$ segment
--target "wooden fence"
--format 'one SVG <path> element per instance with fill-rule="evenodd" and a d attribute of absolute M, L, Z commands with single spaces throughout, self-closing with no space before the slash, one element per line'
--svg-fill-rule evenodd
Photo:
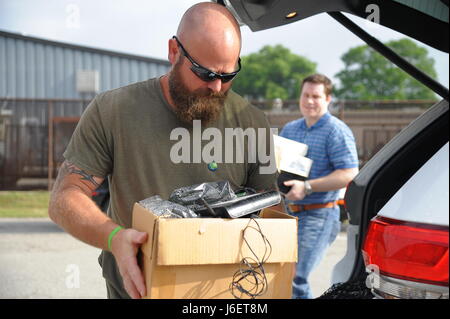
<path fill-rule="evenodd" d="M 62 154 L 69 141 L 81 114 L 89 102 L 80 100 L 12 99 L 0 99 L 0 104 L 6 112 L 0 113 L 0 189 L 12 189 L 51 188 L 53 180 L 63 160 Z M 397 108 L 392 101 L 389 107 L 387 102 L 376 102 L 347 101 L 347 104 L 331 108 L 332 113 L 343 120 L 352 130 L 355 135 L 361 167 L 398 132 L 425 111 L 425 105 L 431 106 L 432 102 L 414 101 L 398 103 Z M 286 101 L 284 109 L 266 110 L 267 118 L 272 127 L 280 129 L 288 122 L 300 117 L 299 110 L 294 108 L 295 101 Z M 369 103 L 371 107 L 361 107 Z M 257 101 L 253 101 L 255 105 L 260 106 Z"/>

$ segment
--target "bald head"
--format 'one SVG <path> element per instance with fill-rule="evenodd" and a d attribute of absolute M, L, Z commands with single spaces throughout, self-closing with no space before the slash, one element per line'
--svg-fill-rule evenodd
<path fill-rule="evenodd" d="M 168 39 L 168 59 L 173 66 L 167 75 L 161 78 L 161 85 L 169 103 L 177 110 L 181 109 L 180 105 L 189 103 L 180 100 L 176 101 L 176 97 L 188 98 L 206 97 L 206 107 L 199 107 L 200 113 L 207 113 L 214 109 L 210 94 L 225 96 L 232 85 L 232 81 L 223 81 L 224 77 L 219 79 L 218 74 L 224 75 L 238 71 L 241 67 L 239 58 L 241 47 L 241 37 L 239 25 L 233 16 L 224 6 L 209 2 L 203 2 L 193 6 L 186 11 L 181 20 L 177 32 L 177 39 Z M 211 77 L 213 71 L 217 76 L 205 80 L 204 75 Z"/>
<path fill-rule="evenodd" d="M 195 46 L 208 47 L 208 50 L 215 50 L 216 53 L 225 52 L 230 50 L 239 55 L 241 47 L 241 35 L 239 25 L 231 13 L 223 6 L 216 3 L 206 2 L 202 2 L 194 5 L 186 11 L 181 20 L 177 31 L 177 35 L 189 51 L 195 50 Z"/>

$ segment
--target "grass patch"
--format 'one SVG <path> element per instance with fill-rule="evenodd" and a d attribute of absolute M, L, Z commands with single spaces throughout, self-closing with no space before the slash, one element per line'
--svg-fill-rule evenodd
<path fill-rule="evenodd" d="M 0 218 L 8 217 L 12 218 L 23 217 L 48 217 L 48 205 L 50 193 L 47 191 L 0 191 Z"/>

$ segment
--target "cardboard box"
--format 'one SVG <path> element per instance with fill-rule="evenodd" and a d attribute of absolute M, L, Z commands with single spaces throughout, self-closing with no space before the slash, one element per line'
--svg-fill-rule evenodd
<path fill-rule="evenodd" d="M 184 219 L 160 218 L 137 203 L 133 207 L 133 229 L 149 233 L 148 241 L 142 245 L 139 261 L 145 279 L 147 292 L 146 298 L 165 299 L 235 298 L 230 289 L 234 274 L 239 271 L 243 257 L 254 257 L 243 238 L 244 228 L 246 240 L 260 260 L 266 252 L 263 237 L 255 230 L 258 226 L 249 218 L 230 219 L 210 218 L 188 218 Z M 256 220 L 262 232 L 270 243 L 272 250 L 269 257 L 263 266 L 267 281 L 267 291 L 259 298 L 291 298 L 292 284 L 297 258 L 297 218 L 271 209 L 264 209 L 261 213 L 261 217 Z M 250 289 L 251 284 L 245 289 Z"/>

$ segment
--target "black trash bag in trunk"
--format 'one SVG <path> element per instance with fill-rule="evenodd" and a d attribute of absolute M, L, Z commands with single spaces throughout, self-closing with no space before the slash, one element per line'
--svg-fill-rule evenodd
<path fill-rule="evenodd" d="M 374 295 L 372 294 L 371 289 L 367 287 L 366 282 L 366 277 L 359 279 L 342 283 L 338 283 L 333 285 L 319 297 L 315 299 L 374 299 Z"/>

